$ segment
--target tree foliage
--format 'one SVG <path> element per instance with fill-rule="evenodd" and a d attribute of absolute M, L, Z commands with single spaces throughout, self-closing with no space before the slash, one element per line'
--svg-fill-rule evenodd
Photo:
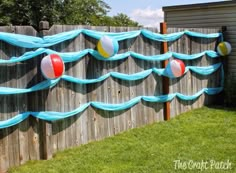
<path fill-rule="evenodd" d="M 111 8 L 109 5 L 102 0 L 39 0 L 6 0 L 0 0 L 0 25 L 31 25 L 37 28 L 40 21 L 43 20 L 47 20 L 51 24 L 79 24 L 83 25 L 108 26 L 138 26 L 137 22 L 133 21 L 125 14 L 121 13 L 113 17 L 107 16 L 107 14 Z"/>
<path fill-rule="evenodd" d="M 130 19 L 127 15 L 122 13 L 119 13 L 115 16 L 113 16 L 113 21 L 112 19 L 113 26 L 139 26 L 138 22 L 136 22 Z"/>
<path fill-rule="evenodd" d="M 110 6 L 101 0 L 72 0 L 72 1 L 64 6 L 65 12 L 64 16 L 62 16 L 61 21 L 62 22 L 66 24 L 75 24 L 92 25 L 97 24 L 107 13 L 110 9 Z"/>
<path fill-rule="evenodd" d="M 31 25 L 37 28 L 39 21 L 46 17 L 49 22 L 58 22 L 60 19 L 60 14 L 59 10 L 58 10 L 62 2 L 61 1 L 57 1 L 51 0 L 53 1 L 43 0 L 38 1 L 34 0 L 29 1 L 27 0 L 2 0 L 0 7 L 0 25 L 7 25 L 11 24 L 16 25 Z"/>

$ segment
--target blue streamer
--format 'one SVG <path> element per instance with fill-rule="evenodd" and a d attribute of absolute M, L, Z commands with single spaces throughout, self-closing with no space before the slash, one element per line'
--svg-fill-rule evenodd
<path fill-rule="evenodd" d="M 205 38 L 209 38 L 207 39 L 213 38 L 217 38 L 222 36 L 222 33 L 215 33 L 207 34 L 196 32 L 185 30 L 187 31 L 184 31 L 186 35 L 194 37 Z"/>
<path fill-rule="evenodd" d="M 0 87 L 0 95 L 5 95 L 16 94 L 20 94 L 33 92 L 46 89 L 48 88 L 52 88 L 53 87 L 59 82 L 60 78 L 59 79 L 51 80 L 46 80 L 37 84 L 34 86 L 30 88 L 22 89 L 16 88 L 4 87 Z"/>
<path fill-rule="evenodd" d="M 223 87 L 219 87 L 217 88 L 205 88 L 201 90 L 195 94 L 190 96 L 179 93 L 169 94 L 170 95 L 154 96 L 139 96 L 134 98 L 127 102 L 123 103 L 115 104 L 111 104 L 99 102 L 90 102 L 83 105 L 72 111 L 68 112 L 54 112 L 50 111 L 42 112 L 27 112 L 19 114 L 7 120 L 0 121 L 0 129 L 1 129 L 13 126 L 17 124 L 18 124 L 26 119 L 31 115 L 42 120 L 49 121 L 54 121 L 62 119 L 76 115 L 82 112 L 88 108 L 90 106 L 94 107 L 95 108 L 107 111 L 119 111 L 128 109 L 132 107 L 138 103 L 142 100 L 147 101 L 145 102 L 160 103 L 167 102 L 172 100 L 176 97 L 182 100 L 188 101 L 197 99 L 200 96 L 204 93 L 209 94 L 207 95 L 212 95 L 220 93 L 223 89 Z"/>
<path fill-rule="evenodd" d="M 131 74 L 125 74 L 117 72 L 111 72 L 104 75 L 96 79 L 79 79 L 71 76 L 65 75 L 64 75 L 60 78 L 53 80 L 46 80 L 30 88 L 24 89 L 13 88 L 7 87 L 0 87 L 0 95 L 17 94 L 27 93 L 42 90 L 53 87 L 58 83 L 60 79 L 70 82 L 78 84 L 89 84 L 101 82 L 105 80 L 109 77 L 111 76 L 118 79 L 128 81 L 133 81 L 143 79 L 150 75 L 153 72 L 159 75 L 163 75 L 167 77 L 172 78 L 167 72 L 163 69 L 152 68 L 152 69 L 145 70 L 137 73 Z M 188 70 L 192 70 L 192 71 L 201 75 L 208 75 L 213 73 L 219 69 L 222 65 L 222 63 L 218 63 L 207 67 L 205 67 L 187 66 L 185 72 L 186 74 Z"/>
<path fill-rule="evenodd" d="M 133 81 L 143 79 L 150 75 L 151 74 L 153 70 L 151 69 L 147 70 L 144 70 L 144 71 L 133 74 L 125 74 L 117 72 L 110 72 L 111 76 L 118 79 L 129 81 Z"/>
<path fill-rule="evenodd" d="M 143 79 L 150 75 L 153 72 L 160 76 L 163 75 L 167 77 L 172 78 L 165 70 L 166 69 L 162 69 L 152 68 L 153 69 L 144 70 L 144 71 L 132 74 L 126 74 L 115 72 L 111 72 L 100 77 L 96 79 L 81 79 L 66 75 L 63 75 L 61 78 L 66 81 L 78 84 L 88 84 L 97 83 L 103 81 L 109 77 L 111 76 L 118 79 L 129 81 L 133 81 Z M 219 69 L 221 67 L 222 63 L 216 63 L 218 64 L 211 65 L 207 67 L 203 67 L 189 66 L 186 67 L 185 72 L 186 73 L 190 70 L 198 74 L 203 75 L 209 75 L 213 73 Z"/>
<path fill-rule="evenodd" d="M 142 100 L 147 101 L 145 102 L 160 103 L 167 102 L 172 100 L 176 97 L 182 100 L 189 101 L 197 99 L 200 96 L 204 93 L 211 95 L 219 94 L 223 89 L 224 79 L 224 73 L 223 66 L 221 66 L 221 86 L 216 88 L 204 88 L 195 94 L 193 95 L 186 95 L 179 93 L 174 93 L 166 95 L 158 96 L 141 96 L 134 98 L 127 102 L 118 104 L 110 104 L 98 102 L 91 102 L 84 104 L 76 109 L 72 111 L 68 112 L 55 112 L 51 111 L 41 112 L 27 112 L 19 114 L 7 120 L 0 121 L 0 129 L 1 129 L 13 126 L 18 124 L 26 119 L 31 115 L 37 118 L 47 121 L 54 121 L 62 119 L 76 115 L 82 112 L 88 108 L 90 106 L 92 106 L 98 109 L 100 109 L 110 111 L 118 111 L 128 109 L 135 105 Z"/>
<path fill-rule="evenodd" d="M 206 55 L 211 58 L 217 58 L 221 56 L 217 53 L 217 52 L 209 50 L 199 53 L 191 55 L 184 54 L 172 52 L 172 56 L 178 59 L 185 60 L 192 60 L 197 59 L 205 55 Z"/>
<path fill-rule="evenodd" d="M 52 46 L 65 41 L 70 40 L 75 38 L 82 33 L 96 39 L 100 39 L 103 35 L 107 35 L 119 41 L 127 39 L 134 38 L 141 34 L 145 37 L 150 39 L 152 40 L 164 42 L 174 41 L 178 39 L 184 35 L 184 34 L 195 37 L 206 38 L 215 38 L 222 37 L 221 33 L 208 34 L 198 33 L 190 31 L 185 31 L 176 33 L 166 34 L 161 34 L 152 32 L 145 29 L 134 31 L 116 33 L 108 32 L 102 32 L 83 29 L 79 29 L 81 30 L 74 30 L 57 34 L 49 36 L 46 36 L 42 38 L 37 37 L 18 34 L 16 34 L 0 32 L 0 40 L 4 41 L 8 43 L 19 47 L 30 48 L 39 48 Z"/>
<path fill-rule="evenodd" d="M 172 52 L 168 52 L 164 54 L 147 56 L 130 51 L 126 52 L 127 53 L 117 54 L 112 57 L 108 58 L 106 58 L 102 57 L 96 50 L 90 49 L 86 49 L 79 52 L 72 52 L 62 53 L 54 51 L 49 49 L 43 48 L 39 48 L 38 50 L 32 51 L 27 52 L 21 56 L 17 57 L 13 57 L 8 60 L 6 60 L 0 59 L 0 64 L 10 64 L 24 61 L 35 57 L 45 53 L 48 54 L 56 54 L 60 55 L 65 63 L 67 63 L 77 61 L 84 57 L 85 55 L 90 54 L 97 59 L 103 61 L 115 61 L 124 59 L 129 57 L 130 56 L 134 58 L 143 60 L 148 61 L 161 61 L 166 60 L 172 57 L 183 60 L 191 60 L 199 58 L 205 55 L 206 55 L 211 58 L 216 58 L 220 56 L 217 52 L 209 50 L 204 51 L 204 52 L 191 55 L 184 54 Z"/>
<path fill-rule="evenodd" d="M 37 118 L 48 121 L 54 121 L 62 119 L 73 116 L 77 114 L 80 114 L 81 113 L 89 107 L 91 103 L 90 102 L 85 104 L 84 104 L 76 109 L 72 111 L 68 112 L 55 112 L 51 111 L 43 112 L 29 112 L 29 114 Z"/>
<path fill-rule="evenodd" d="M 18 124 L 26 119 L 30 116 L 30 112 L 24 112 L 26 113 L 19 114 L 15 116 L 14 117 L 7 120 L 1 121 L 0 122 L 0 129 L 1 129 L 13 126 Z"/>
<path fill-rule="evenodd" d="M 106 74 L 96 79 L 81 79 L 66 75 L 63 75 L 61 78 L 66 81 L 78 84 L 91 84 L 104 81 L 106 79 L 109 77 L 110 77 L 110 73 L 109 73 L 107 74 Z"/>
<path fill-rule="evenodd" d="M 142 96 L 140 96 L 135 98 L 134 98 L 127 102 L 118 104 L 100 103 L 102 102 L 91 102 L 91 105 L 96 108 L 99 109 L 107 111 L 118 111 L 125 110 L 132 107 L 138 103 L 142 98 Z"/>
<path fill-rule="evenodd" d="M 219 69 L 222 65 L 222 63 L 216 63 L 218 64 L 211 65 L 207 67 L 203 67 L 191 66 L 187 66 L 185 70 L 185 72 L 189 70 L 190 70 L 198 74 L 203 75 L 209 75 L 213 73 Z"/>
<path fill-rule="evenodd" d="M 142 30 L 142 34 L 146 37 L 152 40 L 157 41 L 165 42 L 170 41 L 174 41 L 178 39 L 184 35 L 186 33 L 184 32 L 180 32 L 168 34 L 162 34 L 154 33 L 150 31 L 146 30 Z"/>

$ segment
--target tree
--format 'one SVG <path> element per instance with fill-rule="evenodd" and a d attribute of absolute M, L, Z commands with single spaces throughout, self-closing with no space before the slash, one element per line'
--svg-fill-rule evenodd
<path fill-rule="evenodd" d="M 110 6 L 108 4 L 101 0 L 73 0 L 69 3 L 64 5 L 64 11 L 65 9 L 64 15 L 61 16 L 61 23 L 68 24 L 73 24 L 92 25 L 99 25 L 99 22 L 105 17 L 106 17 L 107 12 L 110 10 Z"/>
<path fill-rule="evenodd" d="M 38 24 L 40 20 L 46 19 L 51 24 L 81 24 L 90 25 L 99 24 L 100 19 L 106 16 L 107 13 L 110 8 L 104 1 L 100 0 L 39 0 L 10 0 L 2 0 L 0 7 L 0 25 L 7 25 L 11 24 L 16 25 L 31 25 L 38 29 Z"/>
<path fill-rule="evenodd" d="M 113 16 L 112 25 L 115 26 L 131 26 L 138 27 L 139 25 L 139 23 L 130 19 L 127 15 L 122 13 L 119 13 L 115 16 Z"/>
<path fill-rule="evenodd" d="M 44 0 L 37 1 L 35 0 L 29 0 L 31 1 L 25 0 L 4 0 L 1 2 L 0 9 L 0 25 L 7 25 L 11 24 L 16 25 L 31 25 L 37 28 L 38 28 L 39 21 L 41 21 L 45 17 L 48 21 L 52 23 L 57 22 L 60 20 L 61 13 L 59 10 L 62 5 L 63 5 L 64 1 L 56 0 L 50 0 L 52 1 Z"/>
<path fill-rule="evenodd" d="M 79 24 L 83 25 L 108 26 L 138 26 L 137 22 L 133 21 L 125 14 L 121 13 L 113 17 L 107 16 L 107 12 L 111 9 L 109 5 L 102 0 L 39 0 L 29 0 L 0 0 L 0 25 L 11 25 L 9 24 L 18 25 L 31 25 L 38 29 L 38 25 L 41 20 L 47 20 L 51 25 L 56 24 Z"/>

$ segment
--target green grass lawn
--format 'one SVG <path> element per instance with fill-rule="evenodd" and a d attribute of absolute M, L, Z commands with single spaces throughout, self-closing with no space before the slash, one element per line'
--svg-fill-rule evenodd
<path fill-rule="evenodd" d="M 185 172 L 210 172 L 214 173 L 221 172 L 236 172 L 236 110 L 209 108 L 205 107 L 181 115 L 167 122 L 163 122 L 157 123 L 140 128 L 131 130 L 110 138 L 98 142 L 94 142 L 75 148 L 64 151 L 56 154 L 54 158 L 48 161 L 31 161 L 24 165 L 10 170 L 9 173 L 74 173 L 72 172 L 84 173 L 89 172 L 94 173 L 98 172 L 105 173 L 137 173 L 142 172 L 153 173 L 158 172 L 162 173 Z M 187 168 L 175 169 L 175 164 L 174 160 L 180 160 L 182 167 L 184 163 L 188 164 Z M 228 170 L 216 170 L 220 167 L 224 166 Z M 220 165 L 222 161 L 226 165 Z M 203 161 L 205 165 L 199 163 Z M 202 165 L 202 171 L 199 169 Z M 228 162 L 231 166 L 224 162 Z M 212 164 L 215 160 L 215 165 Z"/>

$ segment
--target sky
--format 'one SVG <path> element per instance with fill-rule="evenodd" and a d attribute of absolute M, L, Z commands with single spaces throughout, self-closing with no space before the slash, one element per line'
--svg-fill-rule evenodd
<path fill-rule="evenodd" d="M 163 20 L 163 16 L 162 7 L 167 6 L 179 5 L 194 4 L 198 3 L 215 2 L 224 1 L 222 0 L 104 0 L 111 8 L 110 13 L 109 11 L 108 15 L 113 16 L 118 14 L 119 13 L 123 13 L 127 15 L 133 20 L 137 21 L 140 24 L 146 27 L 159 27 L 159 23 L 164 21 Z"/>

